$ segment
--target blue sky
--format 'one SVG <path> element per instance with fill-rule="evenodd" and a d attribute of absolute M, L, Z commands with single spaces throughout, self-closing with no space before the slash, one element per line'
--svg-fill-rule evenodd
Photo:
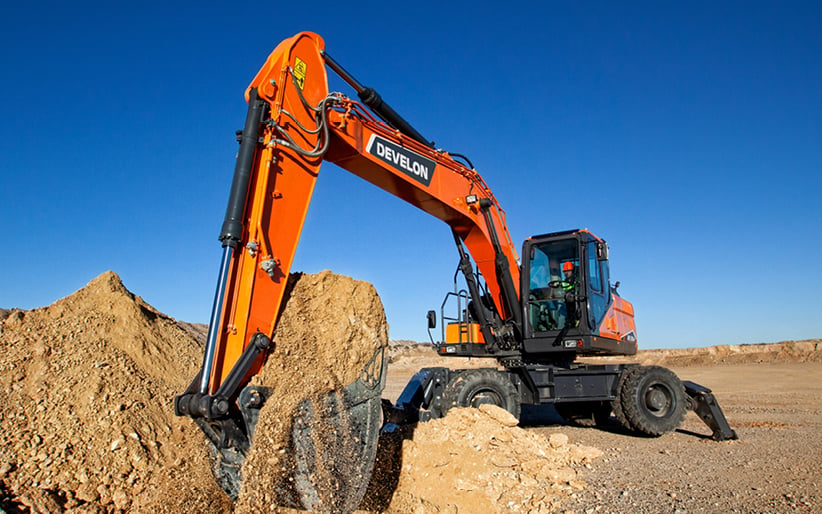
<path fill-rule="evenodd" d="M 822 143 L 822 8 L 818 2 L 465 2 L 397 4 L 368 1 L 280 3 L 44 3 L 0 7 L 0 217 L 6 224 L 0 252 L 0 307 L 34 308 L 68 295 L 105 270 L 116 270 L 130 289 L 175 318 L 195 322 L 207 321 L 219 264 L 219 234 L 236 154 L 234 134 L 245 118 L 244 90 L 277 42 L 303 29 L 324 36 L 328 52 L 364 84 L 374 87 L 421 132 L 446 150 L 468 155 L 503 204 L 515 244 L 533 234 L 587 227 L 611 244 L 611 279 L 622 281 L 620 292 L 635 305 L 641 348 L 679 347 L 762 342 L 821 337 Z M 424 317 L 451 287 L 457 259 L 448 227 L 329 163 L 321 172 L 294 269 L 312 272 L 328 269 L 374 283 L 385 305 L 392 339 L 427 340 Z M 352 93 L 336 80 L 331 87 Z"/>

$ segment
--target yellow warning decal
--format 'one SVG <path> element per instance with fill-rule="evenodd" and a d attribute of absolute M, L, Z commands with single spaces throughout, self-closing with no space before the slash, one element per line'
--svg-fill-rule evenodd
<path fill-rule="evenodd" d="M 306 63 L 297 57 L 295 57 L 295 63 L 293 71 L 297 83 L 300 89 L 303 90 L 305 85 L 305 79 L 306 75 L 307 67 Z"/>

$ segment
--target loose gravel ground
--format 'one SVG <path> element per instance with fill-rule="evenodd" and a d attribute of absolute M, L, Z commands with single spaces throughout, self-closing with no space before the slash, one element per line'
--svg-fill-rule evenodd
<path fill-rule="evenodd" d="M 694 413 L 688 413 L 681 429 L 658 438 L 639 438 L 622 432 L 615 422 L 605 430 L 552 426 L 532 427 L 539 432 L 563 431 L 574 442 L 600 448 L 606 454 L 584 475 L 589 487 L 563 506 L 567 510 L 582 512 L 688 513 L 693 512 L 775 513 L 822 512 L 822 436 L 822 363 L 797 363 L 793 364 L 756 364 L 683 368 L 674 369 L 680 377 L 698 382 L 713 389 L 730 423 L 739 436 L 739 441 L 715 442 L 706 438 L 711 432 Z"/>

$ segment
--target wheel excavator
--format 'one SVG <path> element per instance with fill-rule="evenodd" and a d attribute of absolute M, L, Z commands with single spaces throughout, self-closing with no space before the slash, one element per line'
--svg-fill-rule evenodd
<path fill-rule="evenodd" d="M 192 417 L 213 444 L 216 477 L 228 494 L 237 496 L 243 461 L 251 445 L 260 409 L 271 394 L 284 394 L 248 384 L 265 362 L 285 296 L 287 280 L 321 164 L 327 160 L 448 224 L 459 258 L 454 285 L 439 310 L 427 312 L 429 334 L 442 323 L 434 349 L 442 357 L 460 356 L 489 359 L 488 368 L 455 370 L 444 367 L 422 369 L 412 378 L 394 406 L 380 399 L 385 382 L 384 356 L 378 351 L 361 379 L 328 396 L 328 420 L 337 435 L 324 439 L 329 446 L 349 440 L 358 442 L 358 456 L 336 470 L 347 486 L 330 501 L 311 476 L 318 456 L 330 449 L 317 447 L 309 427 L 294 425 L 291 436 L 297 465 L 277 496 L 285 506 L 326 511 L 354 511 L 363 496 L 373 467 L 380 430 L 444 416 L 450 408 L 496 404 L 518 417 L 523 404 L 552 404 L 567 421 L 588 426 L 604 424 L 612 414 L 628 431 L 655 437 L 678 428 L 687 410 L 694 410 L 712 430 L 716 441 L 736 438 L 710 389 L 680 379 L 667 368 L 629 364 L 585 364 L 578 357 L 634 355 L 638 349 L 633 306 L 610 283 L 607 242 L 585 229 L 568 230 L 533 236 L 522 242 L 521 260 L 508 232 L 505 214 L 493 193 L 467 157 L 442 150 L 420 134 L 373 89 L 364 86 L 330 56 L 320 35 L 304 31 L 278 44 L 245 92 L 248 107 L 220 239 L 223 250 L 201 372 L 174 402 L 176 415 Z M 328 90 L 327 71 L 332 70 L 356 91 L 359 101 Z"/>

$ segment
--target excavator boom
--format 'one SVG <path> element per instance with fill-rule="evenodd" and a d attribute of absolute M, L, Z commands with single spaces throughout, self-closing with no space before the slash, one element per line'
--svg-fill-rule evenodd
<path fill-rule="evenodd" d="M 250 106 L 242 136 L 226 217 L 220 237 L 224 250 L 197 399 L 186 405 L 192 413 L 218 418 L 225 409 L 218 405 L 260 368 L 276 324 L 288 277 L 320 167 L 326 159 L 447 223 L 468 249 L 482 275 L 488 279 L 487 286 L 502 317 L 514 319 L 519 315 L 518 302 L 519 269 L 517 254 L 505 224 L 505 214 L 479 173 L 431 146 L 371 90 L 360 85 L 324 52 L 323 38 L 306 31 L 278 44 L 245 93 Z M 381 121 L 359 103 L 340 94 L 328 94 L 326 61 L 359 89 L 359 93 L 387 113 L 388 121 Z M 390 122 L 402 126 L 411 136 L 389 124 Z"/>

